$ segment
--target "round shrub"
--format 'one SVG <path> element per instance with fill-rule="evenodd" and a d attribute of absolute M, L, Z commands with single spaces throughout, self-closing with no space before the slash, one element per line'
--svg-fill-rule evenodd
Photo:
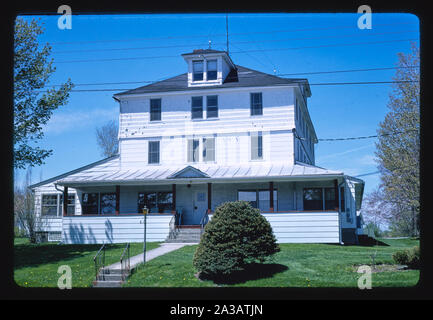
<path fill-rule="evenodd" d="M 397 263 L 403 265 L 407 265 L 409 268 L 414 269 L 419 269 L 420 267 L 420 251 L 419 246 L 416 246 L 408 250 L 400 250 L 395 252 L 392 256 L 393 260 Z"/>
<path fill-rule="evenodd" d="M 200 242 L 196 250 L 193 260 L 194 267 L 203 275 L 208 276 L 227 275 L 237 271 L 243 270 L 247 264 L 255 262 L 263 262 L 270 256 L 280 250 L 270 225 L 266 218 L 261 215 L 259 210 L 254 208 L 247 201 L 237 201 L 235 202 L 227 202 L 217 207 L 212 218 L 206 226 Z"/>

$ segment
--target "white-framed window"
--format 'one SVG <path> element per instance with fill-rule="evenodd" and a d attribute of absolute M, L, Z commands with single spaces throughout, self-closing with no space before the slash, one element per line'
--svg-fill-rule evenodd
<path fill-rule="evenodd" d="M 191 119 L 202 119 L 203 117 L 203 97 L 201 96 L 196 96 L 191 98 Z"/>
<path fill-rule="evenodd" d="M 213 137 L 209 138 L 203 138 L 203 152 L 202 150 L 203 160 L 204 162 L 215 161 L 215 138 Z"/>
<path fill-rule="evenodd" d="M 246 201 L 250 203 L 252 207 L 260 209 L 262 211 L 270 211 L 270 191 L 261 189 L 251 189 L 249 190 L 238 190 L 238 201 Z M 273 207 L 275 211 L 278 211 L 278 194 L 277 189 L 273 189 Z"/>
<path fill-rule="evenodd" d="M 41 199 L 41 216 L 49 216 L 53 217 L 62 216 L 63 212 L 63 194 L 42 194 Z M 73 194 L 68 194 L 67 214 L 75 214 L 75 193 Z"/>
<path fill-rule="evenodd" d="M 206 99 L 206 117 L 209 118 L 218 118 L 218 97 L 217 95 L 213 95 L 211 96 L 207 96 Z"/>
<path fill-rule="evenodd" d="M 207 70 L 206 72 L 207 76 L 207 80 L 217 80 L 217 61 L 216 59 L 214 60 L 207 60 Z"/>
<path fill-rule="evenodd" d="M 251 160 L 262 160 L 263 158 L 263 138 L 262 133 L 263 132 L 260 131 L 256 132 L 251 132 Z"/>
<path fill-rule="evenodd" d="M 160 141 L 149 141 L 148 144 L 148 163 L 151 164 L 159 164 L 160 162 Z"/>
<path fill-rule="evenodd" d="M 150 121 L 160 121 L 161 119 L 161 99 L 150 99 Z"/>
<path fill-rule="evenodd" d="M 190 139 L 188 140 L 187 151 L 187 161 L 190 162 L 199 162 L 199 152 L 200 140 L 198 139 Z"/>
<path fill-rule="evenodd" d="M 263 115 L 263 107 L 262 98 L 262 94 L 261 92 L 259 93 L 250 93 L 250 115 Z"/>
<path fill-rule="evenodd" d="M 194 61 L 192 62 L 193 72 L 193 81 L 203 81 L 204 65 L 203 61 L 201 60 L 199 61 Z"/>

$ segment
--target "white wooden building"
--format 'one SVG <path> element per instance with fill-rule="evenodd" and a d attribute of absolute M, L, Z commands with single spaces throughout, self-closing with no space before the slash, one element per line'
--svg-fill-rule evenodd
<path fill-rule="evenodd" d="M 278 241 L 282 243 L 356 243 L 358 233 L 362 232 L 359 213 L 364 187 L 364 181 L 346 175 L 340 171 L 329 170 L 316 166 L 314 146 L 318 141 L 307 107 L 307 100 L 311 95 L 307 79 L 285 79 L 236 65 L 226 52 L 207 49 L 181 55 L 187 64 L 187 72 L 175 77 L 114 95 L 120 107 L 119 128 L 119 154 L 30 186 L 35 193 L 37 213 L 48 222 L 45 227 L 51 240 L 60 240 L 64 243 L 143 242 L 143 207 L 151 208 L 147 223 L 148 241 L 164 241 L 169 234 L 174 214 L 182 217 L 175 222 L 182 225 L 199 225 L 206 213 L 211 216 L 217 205 L 227 201 L 246 200 L 259 209 L 271 224 Z"/>

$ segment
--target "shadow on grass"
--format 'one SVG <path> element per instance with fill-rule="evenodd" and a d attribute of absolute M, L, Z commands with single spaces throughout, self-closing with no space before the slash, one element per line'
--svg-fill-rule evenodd
<path fill-rule="evenodd" d="M 19 244 L 14 246 L 14 268 L 19 269 L 25 267 L 35 267 L 42 264 L 51 263 L 72 259 L 87 255 L 90 253 L 96 252 L 101 246 L 100 244 L 76 245 L 39 244 Z"/>
<path fill-rule="evenodd" d="M 272 263 L 274 264 L 269 264 L 251 263 L 245 267 L 243 271 L 236 271 L 229 275 L 212 276 L 206 275 L 200 275 L 200 280 L 208 280 L 212 281 L 216 284 L 240 284 L 249 281 L 267 278 L 271 277 L 275 274 L 283 272 L 289 269 L 287 266 L 280 264 Z"/>

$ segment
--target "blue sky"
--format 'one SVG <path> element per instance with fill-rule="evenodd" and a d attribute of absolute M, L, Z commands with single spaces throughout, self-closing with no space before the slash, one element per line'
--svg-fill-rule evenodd
<path fill-rule="evenodd" d="M 207 48 L 210 40 L 213 49 L 226 50 L 226 14 L 177 14 L 120 15 L 72 15 L 72 29 L 59 29 L 57 25 L 58 16 L 39 16 L 46 31 L 39 38 L 41 44 L 47 42 L 51 44 L 56 71 L 50 79 L 50 85 L 62 84 L 69 78 L 76 84 L 146 81 L 160 80 L 186 72 L 186 65 L 180 54 L 200 48 Z M 239 65 L 276 75 L 328 71 L 394 67 L 397 63 L 397 52 L 410 53 L 410 39 L 414 39 L 419 45 L 419 19 L 411 14 L 393 14 L 372 13 L 372 29 L 358 29 L 357 22 L 361 14 L 308 14 L 234 13 L 228 15 L 229 31 L 229 50 L 233 61 Z M 307 104 L 318 138 L 337 138 L 375 135 L 377 127 L 387 112 L 388 97 L 392 90 L 391 84 L 359 85 L 316 85 L 320 83 L 340 82 L 391 81 L 395 70 L 288 75 L 283 77 L 307 78 L 311 85 L 312 95 Z M 102 158 L 96 144 L 95 129 L 110 120 L 118 120 L 119 112 L 118 104 L 112 97 L 117 91 L 87 92 L 72 92 L 68 104 L 57 109 L 44 130 L 45 135 L 39 146 L 53 150 L 53 155 L 47 159 L 45 165 L 33 168 L 33 183 L 49 178 L 88 164 Z M 377 171 L 374 155 L 376 138 L 333 142 L 319 142 L 316 146 L 316 165 L 329 169 L 342 170 L 347 174 L 354 176 Z M 127 89 L 146 85 L 144 84 L 112 84 L 85 86 L 76 86 L 74 90 L 93 89 Z M 379 175 L 363 176 L 367 193 L 379 184 Z M 20 183 L 25 173 L 20 169 L 16 174 L 16 181 Z"/>

